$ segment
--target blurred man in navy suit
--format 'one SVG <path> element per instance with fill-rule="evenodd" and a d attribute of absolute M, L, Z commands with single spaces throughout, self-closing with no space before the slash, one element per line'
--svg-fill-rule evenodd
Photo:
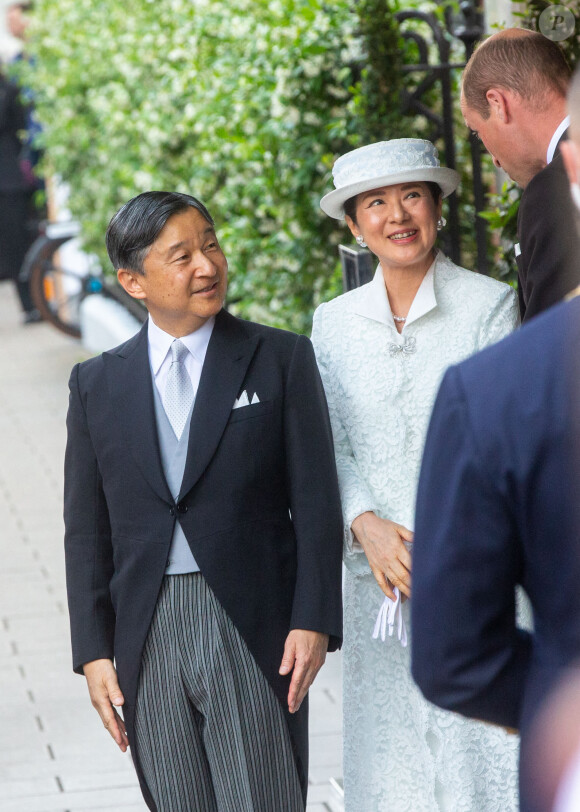
<path fill-rule="evenodd" d="M 580 300 L 575 290 L 567 302 L 556 306 L 505 340 L 447 372 L 437 398 L 426 444 L 417 501 L 412 618 L 413 643 L 412 674 L 426 697 L 438 705 L 465 715 L 521 730 L 522 766 L 520 773 L 521 809 L 530 812 L 549 810 L 535 789 L 532 771 L 526 769 L 531 726 L 547 695 L 580 654 Z M 576 205 L 580 205 L 580 75 L 576 73 L 569 94 L 572 143 L 561 145 Z M 535 632 L 527 633 L 516 626 L 515 587 L 522 584 L 532 603 Z"/>

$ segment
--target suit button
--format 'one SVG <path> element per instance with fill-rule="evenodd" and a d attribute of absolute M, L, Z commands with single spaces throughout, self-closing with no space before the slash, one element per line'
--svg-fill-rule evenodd
<path fill-rule="evenodd" d="M 177 509 L 178 513 L 182 514 L 186 513 L 188 509 L 187 505 L 183 504 L 184 503 L 181 503 L 177 504 Z"/>
<path fill-rule="evenodd" d="M 172 506 L 169 510 L 169 512 L 171 516 L 175 516 L 175 510 Z"/>

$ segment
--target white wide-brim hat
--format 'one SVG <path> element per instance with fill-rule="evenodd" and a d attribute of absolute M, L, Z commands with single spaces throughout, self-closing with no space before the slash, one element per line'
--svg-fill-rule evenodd
<path fill-rule="evenodd" d="M 327 215 L 337 219 L 344 219 L 344 202 L 363 192 L 410 181 L 431 181 L 437 183 L 441 189 L 443 197 L 447 197 L 458 187 L 460 176 L 455 170 L 440 166 L 437 148 L 429 141 L 421 139 L 405 138 L 379 142 L 358 148 L 338 157 L 333 168 L 333 180 L 336 188 L 321 199 L 320 206 Z"/>

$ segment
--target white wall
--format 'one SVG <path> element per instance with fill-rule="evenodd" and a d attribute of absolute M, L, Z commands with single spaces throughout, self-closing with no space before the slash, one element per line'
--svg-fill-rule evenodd
<path fill-rule="evenodd" d="M 7 33 L 6 26 L 6 8 L 9 3 L 5 0 L 0 0 L 0 62 L 8 61 L 21 50 L 21 43 Z"/>
<path fill-rule="evenodd" d="M 514 25 L 513 8 L 513 3 L 509 0 L 484 0 L 485 25 L 487 33 L 493 33 L 494 30 L 493 25 L 498 24 L 504 27 L 510 27 Z"/>

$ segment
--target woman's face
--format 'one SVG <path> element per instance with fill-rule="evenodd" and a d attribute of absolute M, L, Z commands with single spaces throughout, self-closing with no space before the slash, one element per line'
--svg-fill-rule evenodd
<path fill-rule="evenodd" d="M 369 248 L 379 259 L 384 270 L 427 271 L 433 260 L 433 249 L 437 233 L 437 222 L 441 214 L 441 200 L 436 204 L 427 184 L 419 180 L 371 190 L 358 195 L 356 203 L 356 223 L 347 215 L 346 220 L 354 236 L 362 235 Z"/>

